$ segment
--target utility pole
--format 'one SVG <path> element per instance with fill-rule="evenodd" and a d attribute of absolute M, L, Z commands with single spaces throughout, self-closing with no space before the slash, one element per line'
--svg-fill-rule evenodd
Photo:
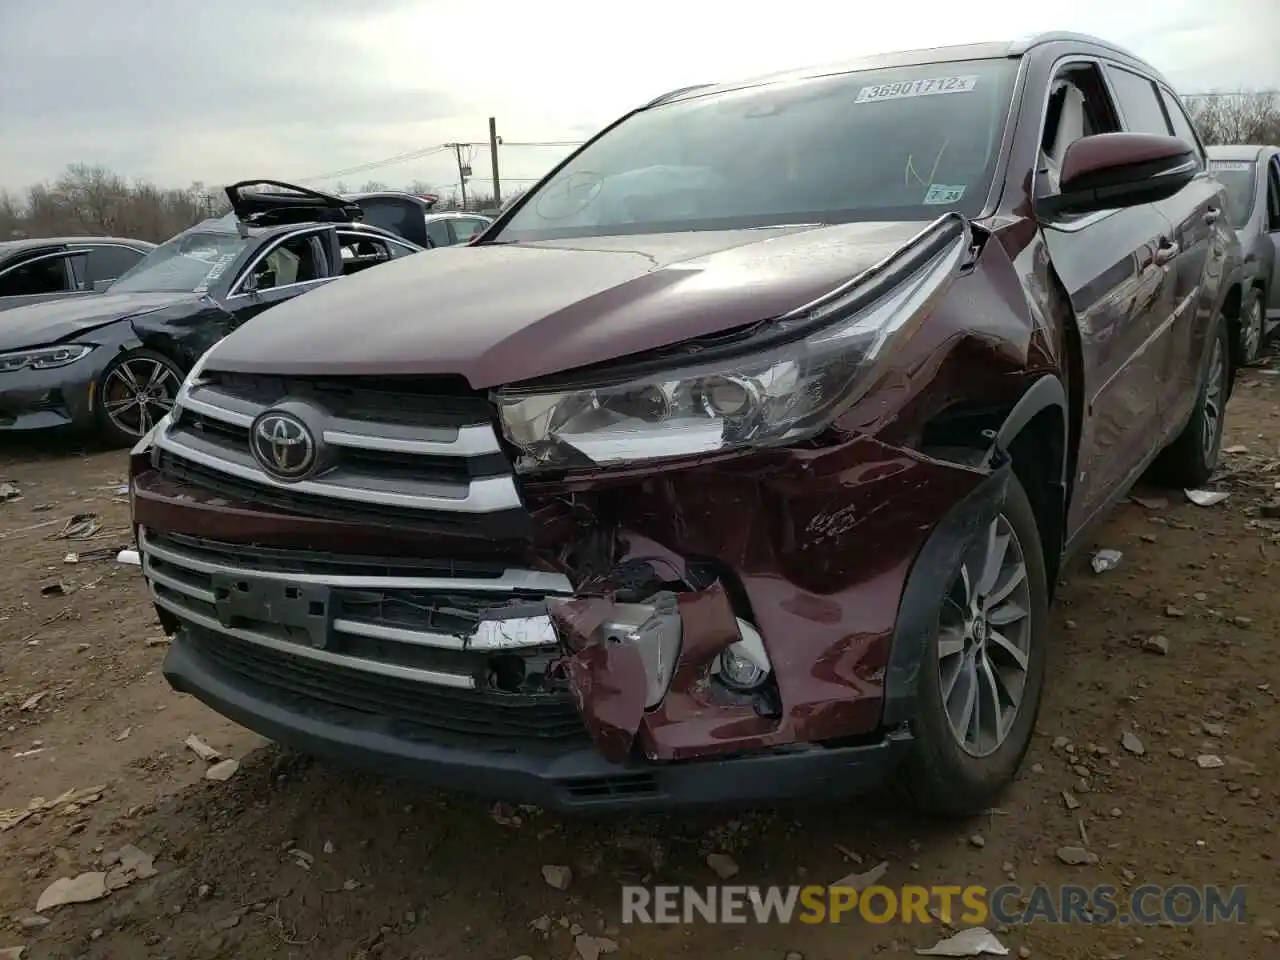
<path fill-rule="evenodd" d="M 489 117 L 489 135 L 493 188 L 493 203 L 496 208 L 501 208 L 501 193 L 498 154 L 498 147 L 500 140 L 497 134 L 496 121 L 495 117 Z"/>
<path fill-rule="evenodd" d="M 461 200 L 463 209 L 467 208 L 466 183 L 472 172 L 470 165 L 464 162 L 462 152 L 464 146 L 471 146 L 468 144 L 456 143 L 446 145 L 453 148 L 456 157 L 461 195 Z"/>

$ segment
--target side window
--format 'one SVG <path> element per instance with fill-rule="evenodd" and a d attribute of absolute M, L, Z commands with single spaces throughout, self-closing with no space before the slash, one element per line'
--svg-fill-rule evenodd
<path fill-rule="evenodd" d="M 1130 132 L 1154 134 L 1169 136 L 1172 132 L 1154 83 L 1145 77 L 1119 67 L 1108 67 L 1108 74 L 1115 89 L 1126 130 Z"/>
<path fill-rule="evenodd" d="M 1160 93 L 1175 136 L 1184 141 L 1194 149 L 1200 169 L 1206 169 L 1206 160 L 1202 144 L 1178 97 L 1168 90 L 1162 88 Z"/>
<path fill-rule="evenodd" d="M 87 285 L 91 288 L 96 283 L 102 281 L 115 281 L 142 258 L 142 253 L 131 248 L 118 245 L 98 245 L 87 247 Z"/>
<path fill-rule="evenodd" d="M 454 243 L 466 243 L 475 235 L 483 231 L 488 224 L 484 221 L 474 218 L 458 218 L 451 221 L 454 235 Z"/>
<path fill-rule="evenodd" d="M 262 291 L 320 279 L 325 276 L 323 249 L 316 233 L 290 237 L 277 243 L 251 267 L 249 276 L 253 277 L 253 288 Z"/>
<path fill-rule="evenodd" d="M 1096 63 L 1072 63 L 1060 69 L 1055 75 L 1046 111 L 1039 166 L 1035 189 L 1037 197 L 1057 193 L 1059 173 L 1068 147 L 1077 140 L 1090 135 L 1120 131 L 1118 116 Z"/>
<path fill-rule="evenodd" d="M 342 274 L 346 276 L 359 272 L 372 266 L 387 262 L 406 252 L 412 252 L 410 248 L 389 241 L 383 238 L 352 232 L 338 231 L 338 239 L 342 261 Z"/>
<path fill-rule="evenodd" d="M 452 242 L 448 225 L 447 220 L 443 219 L 435 219 L 427 222 L 426 228 L 428 237 L 436 247 L 450 246 Z"/>
<path fill-rule="evenodd" d="M 68 268 L 68 256 L 41 257 L 0 272 L 0 297 L 48 294 L 72 290 Z"/>

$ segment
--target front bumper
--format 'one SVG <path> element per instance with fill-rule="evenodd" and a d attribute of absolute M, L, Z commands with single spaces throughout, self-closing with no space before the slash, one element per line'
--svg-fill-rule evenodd
<path fill-rule="evenodd" d="M 879 785 L 911 743 L 908 736 L 900 731 L 869 745 L 834 747 L 799 745 L 727 758 L 669 763 L 609 763 L 589 742 L 570 750 L 553 752 L 499 752 L 448 746 L 396 736 L 380 718 L 363 717 L 316 701 L 290 702 L 275 695 L 271 688 L 228 673 L 202 654 L 187 631 L 181 629 L 170 646 L 162 672 L 175 691 L 192 694 L 217 712 L 282 745 L 344 765 L 476 795 L 559 810 L 604 809 L 659 809 L 677 806 L 762 803 L 796 797 L 841 800 Z"/>
<path fill-rule="evenodd" d="M 62 427 L 89 428 L 93 422 L 93 371 L 88 364 L 88 357 L 63 367 L 45 370 L 26 369 L 0 375 L 0 431 L 30 431 Z"/>

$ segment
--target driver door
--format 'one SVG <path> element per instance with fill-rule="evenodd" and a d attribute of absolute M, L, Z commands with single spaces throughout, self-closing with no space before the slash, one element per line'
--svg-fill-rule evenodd
<path fill-rule="evenodd" d="M 330 263 L 330 228 L 317 228 L 276 239 L 248 260 L 230 287 L 224 305 L 233 318 L 231 330 L 273 306 L 320 286 L 334 276 Z"/>

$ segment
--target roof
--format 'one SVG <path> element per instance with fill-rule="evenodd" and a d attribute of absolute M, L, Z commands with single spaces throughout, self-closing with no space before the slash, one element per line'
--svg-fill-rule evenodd
<path fill-rule="evenodd" d="M 78 245 L 90 243 L 104 243 L 124 245 L 143 250 L 151 250 L 156 244 L 137 239 L 108 236 L 78 236 L 70 237 L 26 238 L 0 242 L 0 257 L 35 248 L 65 245 Z"/>
<path fill-rule="evenodd" d="M 1230 161 L 1258 161 L 1265 152 L 1278 149 L 1268 145 L 1233 145 L 1216 145 L 1207 147 L 1206 151 L 1210 159 Z"/>
<path fill-rule="evenodd" d="M 1163 80 L 1158 71 L 1140 58 L 1123 48 L 1088 34 L 1064 32 L 1048 32 L 1018 39 L 887 52 L 835 63 L 797 68 L 729 82 L 698 85 L 673 91 L 652 102 L 650 106 L 660 103 L 686 99 L 769 83 L 796 81 L 876 69 L 928 65 L 980 59 L 1019 58 L 1038 46 L 1050 43 L 1069 43 L 1083 47 L 1093 47 L 1130 61 Z"/>

